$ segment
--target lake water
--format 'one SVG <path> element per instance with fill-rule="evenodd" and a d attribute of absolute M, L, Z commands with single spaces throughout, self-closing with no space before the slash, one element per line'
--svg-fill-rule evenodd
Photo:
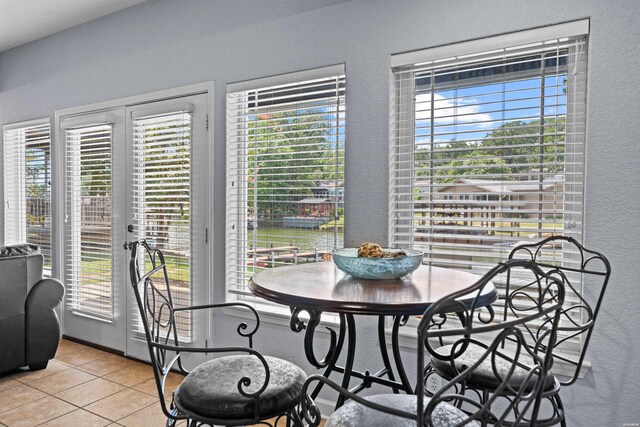
<path fill-rule="evenodd" d="M 344 243 L 342 232 L 335 233 L 331 230 L 305 229 L 279 228 L 273 227 L 259 227 L 253 230 L 248 230 L 248 238 L 250 245 L 259 248 L 286 246 L 298 246 L 302 250 L 330 250 L 343 247 Z"/>

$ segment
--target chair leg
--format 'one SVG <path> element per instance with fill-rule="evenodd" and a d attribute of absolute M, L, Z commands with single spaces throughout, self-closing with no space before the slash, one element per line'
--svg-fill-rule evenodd
<path fill-rule="evenodd" d="M 276 417 L 274 420 L 272 427 L 280 426 L 280 420 L 285 419 L 286 421 L 286 427 L 304 427 L 298 416 L 296 409 L 294 408 L 287 412 Z"/>
<path fill-rule="evenodd" d="M 490 395 L 488 390 L 484 389 L 482 391 L 482 403 L 483 405 L 487 403 L 485 402 L 488 402 Z M 486 415 L 487 414 L 483 414 L 483 419 L 481 423 L 482 426 L 485 427 L 489 425 Z"/>
<path fill-rule="evenodd" d="M 287 427 L 303 427 L 304 425 L 295 407 L 289 413 L 287 417 Z"/>
<path fill-rule="evenodd" d="M 566 419 L 565 416 L 564 407 L 561 399 L 559 393 L 556 393 L 553 398 L 554 401 L 557 408 L 558 414 L 560 418 L 560 423 L 562 427 L 567 427 Z"/>
<path fill-rule="evenodd" d="M 565 417 L 564 405 L 563 404 L 560 396 L 557 392 L 543 398 L 550 403 L 552 412 L 549 414 L 547 418 L 542 418 L 539 412 L 537 421 L 539 425 L 548 426 L 557 425 L 559 424 L 563 427 L 567 427 L 567 423 Z M 549 411 L 550 410 L 545 410 L 545 416 Z M 541 404 L 540 412 L 543 409 Z"/>

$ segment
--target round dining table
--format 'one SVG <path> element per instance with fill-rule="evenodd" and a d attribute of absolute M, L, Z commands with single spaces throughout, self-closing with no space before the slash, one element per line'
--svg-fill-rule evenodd
<path fill-rule="evenodd" d="M 411 274 L 398 279 L 380 280 L 367 280 L 355 278 L 341 271 L 331 262 L 311 262 L 302 264 L 265 269 L 255 274 L 249 282 L 249 288 L 253 294 L 270 301 L 289 306 L 292 313 L 290 327 L 295 332 L 305 331 L 304 344 L 305 355 L 310 363 L 318 369 L 324 369 L 323 375 L 328 378 L 334 371 L 342 374 L 341 387 L 357 393 L 375 383 L 390 387 L 394 392 L 403 391 L 411 394 L 413 389 L 403 367 L 399 343 L 399 329 L 406 324 L 410 316 L 423 314 L 430 305 L 446 295 L 468 288 L 478 281 L 481 277 L 468 271 L 422 265 Z M 356 325 L 355 316 L 378 316 L 379 348 L 384 367 L 375 372 L 368 370 L 362 372 L 353 370 L 356 348 Z M 330 341 L 324 357 L 317 358 L 314 348 L 314 337 L 323 312 L 336 313 L 339 320 L 336 330 L 329 325 Z M 472 293 L 458 299 L 469 306 L 475 299 L 475 306 L 488 306 L 498 298 L 494 285 L 489 283 L 480 294 Z M 387 318 L 392 318 L 391 335 L 391 345 L 394 367 L 391 363 L 386 343 Z M 347 340 L 345 366 L 338 365 L 338 359 Z M 319 384 L 312 392 L 312 398 L 316 397 L 323 384 Z M 350 389 L 352 378 L 357 378 L 361 381 Z M 335 407 L 341 406 L 345 399 L 341 395 Z"/>

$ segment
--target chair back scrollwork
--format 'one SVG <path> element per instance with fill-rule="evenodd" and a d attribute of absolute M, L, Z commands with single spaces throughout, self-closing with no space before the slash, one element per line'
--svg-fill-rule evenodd
<path fill-rule="evenodd" d="M 145 240 L 131 243 L 130 271 L 133 288 L 139 310 L 140 318 L 148 342 L 167 345 L 168 344 L 179 345 L 175 316 L 174 307 L 165 259 L 162 252 L 149 246 Z M 153 356 L 159 367 L 163 367 L 166 361 L 166 352 L 155 346 L 156 351 Z"/>
<path fill-rule="evenodd" d="M 142 325 L 148 345 L 150 358 L 163 410 L 167 415 L 173 411 L 166 408 L 164 401 L 164 381 L 170 367 L 177 363 L 180 370 L 185 373 L 189 372 L 182 364 L 179 351 L 169 351 L 165 346 L 180 347 L 174 307 L 167 268 L 163 253 L 157 249 L 152 247 L 144 240 L 126 243 L 124 247 L 131 250 L 129 270 L 131 282 L 139 311 L 139 321 Z"/>
<path fill-rule="evenodd" d="M 574 237 L 562 236 L 551 236 L 536 243 L 520 245 L 510 253 L 509 259 L 525 259 L 533 261 L 542 269 L 562 281 L 566 290 L 566 297 L 558 330 L 558 338 L 553 347 L 554 358 L 558 361 L 562 361 L 572 368 L 568 379 L 561 379 L 560 384 L 565 386 L 577 381 L 594 326 L 598 315 L 611 273 L 610 263 L 603 254 L 584 248 Z M 511 303 L 517 290 L 507 287 L 505 293 L 506 302 L 504 316 L 513 311 Z"/>
<path fill-rule="evenodd" d="M 419 325 L 418 372 L 424 372 L 425 352 L 439 364 L 439 368 L 447 371 L 452 379 L 441 387 L 424 406 L 423 399 L 418 398 L 419 425 L 439 425 L 439 417 L 443 416 L 441 403 L 446 402 L 458 407 L 469 417 L 455 420 L 458 426 L 476 421 L 496 425 L 517 425 L 536 422 L 543 393 L 553 386 L 553 377 L 549 374 L 554 356 L 545 350 L 555 345 L 562 305 L 565 297 L 564 282 L 556 276 L 544 271 L 532 260 L 510 260 L 496 266 L 471 287 L 445 297 L 429 307 Z M 512 284 L 513 288 L 511 306 L 515 314 L 504 319 L 483 307 L 479 296 L 496 281 L 516 279 L 518 285 Z M 484 380 L 494 390 L 490 396 L 481 396 L 477 399 L 466 389 L 469 383 L 482 384 Z M 461 303 L 460 298 L 474 293 L 478 296 L 469 304 Z M 424 396 L 425 381 L 419 381 L 417 389 L 418 396 Z M 443 316 L 448 316 L 446 328 L 442 324 Z"/>

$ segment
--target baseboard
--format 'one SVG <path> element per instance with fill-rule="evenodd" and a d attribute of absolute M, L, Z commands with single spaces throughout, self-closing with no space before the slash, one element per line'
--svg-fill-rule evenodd
<path fill-rule="evenodd" d="M 63 339 L 81 344 L 85 346 L 93 348 L 113 354 L 124 357 L 126 357 L 123 351 L 116 350 L 111 348 L 80 339 L 73 337 L 62 334 Z"/>

